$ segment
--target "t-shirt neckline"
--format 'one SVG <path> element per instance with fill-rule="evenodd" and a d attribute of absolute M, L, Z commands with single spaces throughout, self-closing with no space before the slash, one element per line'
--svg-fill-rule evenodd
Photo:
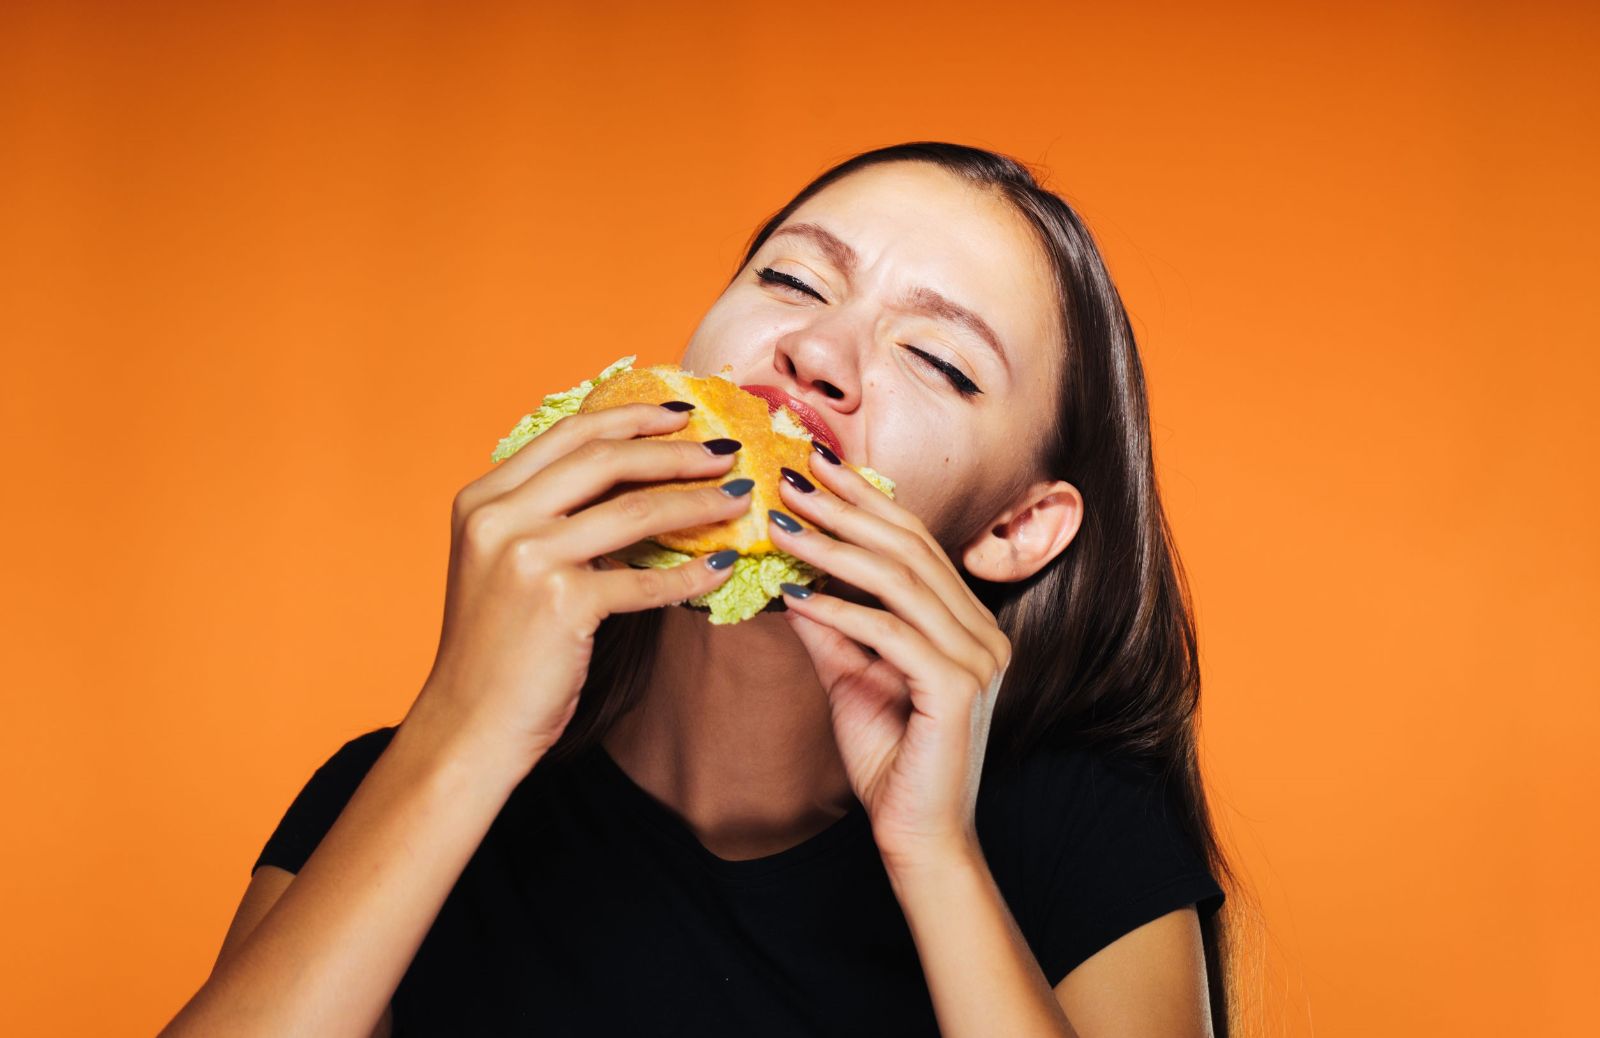
<path fill-rule="evenodd" d="M 592 770 L 645 820 L 710 872 L 724 880 L 739 881 L 761 878 L 800 866 L 821 856 L 869 827 L 865 806 L 854 796 L 847 812 L 819 832 L 788 848 L 759 858 L 735 860 L 722 858 L 707 849 L 676 814 L 633 780 L 610 755 L 602 743 L 596 742 L 587 754 Z"/>

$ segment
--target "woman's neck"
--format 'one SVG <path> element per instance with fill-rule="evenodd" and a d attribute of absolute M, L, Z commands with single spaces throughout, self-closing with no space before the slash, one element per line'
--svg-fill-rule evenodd
<path fill-rule="evenodd" d="M 833 735 L 828 702 L 802 644 L 781 615 L 766 612 L 734 625 L 710 625 L 705 613 L 682 607 L 664 608 L 654 666 L 638 705 L 616 721 L 602 739 L 606 751 L 637 784 L 676 813 L 712 853 L 731 860 L 765 856 L 802 842 L 845 814 L 854 800 Z"/>

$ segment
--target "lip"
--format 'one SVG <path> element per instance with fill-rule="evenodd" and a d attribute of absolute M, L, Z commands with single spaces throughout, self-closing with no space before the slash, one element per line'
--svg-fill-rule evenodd
<path fill-rule="evenodd" d="M 780 405 L 788 407 L 815 438 L 821 440 L 842 459 L 845 455 L 841 441 L 818 412 L 807 404 L 797 400 L 779 387 L 762 384 L 751 384 L 738 387 L 762 398 L 768 403 L 769 413 L 775 412 Z"/>

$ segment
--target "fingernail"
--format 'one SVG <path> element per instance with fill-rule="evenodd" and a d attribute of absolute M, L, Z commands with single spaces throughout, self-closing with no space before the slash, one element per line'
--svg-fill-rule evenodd
<path fill-rule="evenodd" d="M 769 516 L 774 523 L 787 532 L 797 535 L 803 531 L 803 527 L 792 517 L 777 509 L 769 509 Z"/>
<path fill-rule="evenodd" d="M 738 497 L 749 493 L 755 484 L 752 478 L 737 478 L 721 485 L 720 489 L 731 497 Z"/>
<path fill-rule="evenodd" d="M 801 599 L 807 598 L 811 596 L 813 592 L 810 588 L 788 582 L 780 582 L 779 586 L 782 592 Z"/>
<path fill-rule="evenodd" d="M 660 403 L 660 407 L 673 411 L 685 412 L 694 409 L 695 405 L 691 402 L 676 400 Z"/>
<path fill-rule="evenodd" d="M 784 479 L 801 492 L 810 493 L 815 490 L 813 484 L 798 472 L 787 467 L 780 467 L 780 473 Z"/>
<path fill-rule="evenodd" d="M 813 441 L 814 449 L 819 453 L 829 462 L 836 465 L 841 463 L 840 459 L 833 451 L 820 441 Z"/>
<path fill-rule="evenodd" d="M 705 449 L 713 455 L 727 455 L 739 450 L 743 446 L 740 441 L 728 438 L 718 438 L 702 442 Z"/>
<path fill-rule="evenodd" d="M 731 567 L 741 554 L 735 549 L 726 549 L 713 553 L 705 558 L 706 563 L 709 568 L 719 571 Z"/>

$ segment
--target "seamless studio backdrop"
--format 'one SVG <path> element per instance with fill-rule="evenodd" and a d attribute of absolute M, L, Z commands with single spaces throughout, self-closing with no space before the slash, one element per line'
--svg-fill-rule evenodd
<path fill-rule="evenodd" d="M 1596 851 L 1596 449 L 1597 16 L 1584 4 L 1363 3 L 1313 13 L 1265 3 L 1194 5 L 820 3 L 805 5 L 352 4 L 12 3 L 0 7 L 0 449 L 4 455 L 1 769 L 7 837 L 0 882 L 0 1032 L 87 1035 L 154 1033 L 204 981 L 260 846 L 310 772 L 349 737 L 400 718 L 426 675 L 439 631 L 451 500 L 521 413 L 621 356 L 674 360 L 760 221 L 824 166 L 862 149 L 917 138 L 979 144 L 1022 158 L 1077 206 L 1099 238 L 1132 314 L 1149 377 L 1161 487 L 1195 595 L 1203 662 L 1202 750 L 1215 811 L 1250 890 L 1227 903 L 1256 941 L 1245 974 L 1260 1035 L 1589 1034 Z"/>

